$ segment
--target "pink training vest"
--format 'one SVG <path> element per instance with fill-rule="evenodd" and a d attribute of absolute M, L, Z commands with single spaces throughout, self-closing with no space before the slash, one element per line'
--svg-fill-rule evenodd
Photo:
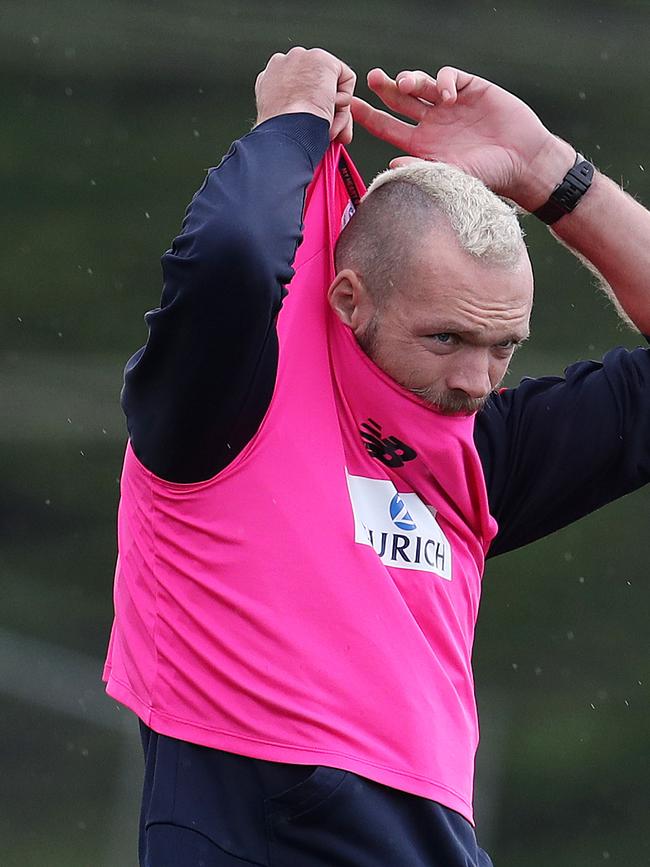
<path fill-rule="evenodd" d="M 105 672 L 108 692 L 159 733 L 218 749 L 277 762 L 330 765 L 444 804 L 472 820 L 473 763 L 479 736 L 470 661 L 485 553 L 497 527 L 489 514 L 483 474 L 473 440 L 474 417 L 442 415 L 390 379 L 370 361 L 327 304 L 326 291 L 334 275 L 333 246 L 352 205 L 338 163 L 362 191 L 362 181 L 339 145 L 327 152 L 307 193 L 304 240 L 298 251 L 295 276 L 278 322 L 280 353 L 276 390 L 260 429 L 241 454 L 213 479 L 197 484 L 172 484 L 150 474 L 127 446 L 122 480 L 114 624 Z"/>

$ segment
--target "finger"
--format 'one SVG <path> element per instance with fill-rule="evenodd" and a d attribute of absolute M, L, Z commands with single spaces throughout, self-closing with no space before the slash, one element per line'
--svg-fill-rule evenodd
<path fill-rule="evenodd" d="M 335 99 L 335 114 L 330 129 L 330 141 L 348 145 L 352 139 L 352 132 L 353 120 L 350 107 L 356 82 L 356 74 L 345 62 L 339 61 L 340 69 L 337 84 L 337 93 Z"/>
<path fill-rule="evenodd" d="M 440 69 L 436 77 L 438 87 L 445 103 L 453 104 L 457 98 L 458 92 L 462 90 L 470 84 L 475 77 L 471 74 L 449 66 L 445 66 Z"/>
<path fill-rule="evenodd" d="M 352 141 L 354 132 L 354 125 L 352 113 L 350 111 L 348 125 L 344 132 L 344 136 L 343 143 L 348 144 Z"/>
<path fill-rule="evenodd" d="M 406 70 L 399 73 L 396 77 L 396 85 L 402 93 L 425 100 L 430 103 L 440 103 L 443 99 L 438 83 L 433 77 L 424 72 L 419 70 L 411 71 Z"/>
<path fill-rule="evenodd" d="M 367 82 L 370 89 L 374 91 L 376 87 L 381 87 L 383 81 L 388 77 L 382 68 L 372 68 L 367 75 Z"/>
<path fill-rule="evenodd" d="M 330 128 L 330 141 L 336 141 L 342 135 L 350 123 L 352 118 L 351 113 L 349 108 L 345 108 L 336 112 Z"/>
<path fill-rule="evenodd" d="M 280 52 L 275 52 L 268 60 L 264 71 L 268 69 L 272 65 L 276 65 L 279 60 L 286 57 L 286 55 Z"/>
<path fill-rule="evenodd" d="M 353 97 L 351 108 L 354 120 L 359 123 L 370 133 L 406 151 L 415 127 L 388 114 L 373 107 L 363 100 L 357 97 Z"/>
<path fill-rule="evenodd" d="M 353 93 L 357 78 L 355 73 L 348 65 L 341 61 L 340 60 L 341 66 L 337 86 L 337 92 L 347 94 L 351 97 Z"/>
<path fill-rule="evenodd" d="M 424 160 L 408 156 L 393 158 L 389 163 L 389 168 L 393 169 L 418 163 L 424 162 Z"/>
<path fill-rule="evenodd" d="M 388 108 L 418 122 L 424 119 L 428 111 L 432 107 L 430 103 L 426 103 L 406 93 L 401 92 L 397 85 L 396 81 L 392 79 L 381 69 L 374 69 L 368 76 L 368 82 L 370 87 Z"/>
<path fill-rule="evenodd" d="M 353 121 L 352 114 L 348 112 L 348 119 L 346 125 L 333 141 L 345 145 L 349 144 L 352 140 L 353 136 Z"/>

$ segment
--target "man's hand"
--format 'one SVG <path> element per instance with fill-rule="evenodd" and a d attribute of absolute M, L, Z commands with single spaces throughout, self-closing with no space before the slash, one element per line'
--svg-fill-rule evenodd
<path fill-rule="evenodd" d="M 551 134 L 525 103 L 500 87 L 474 75 L 451 67 L 443 67 L 434 78 L 421 71 L 403 71 L 392 80 L 382 69 L 374 69 L 368 75 L 368 85 L 389 109 L 415 121 L 416 125 L 404 122 L 356 97 L 352 101 L 353 118 L 374 135 L 418 158 L 448 162 L 479 178 L 497 194 L 510 198 L 527 210 L 534 210 L 545 202 L 554 188 L 574 162 L 575 152 L 571 146 Z M 396 158 L 390 165 L 402 165 L 409 158 Z"/>
<path fill-rule="evenodd" d="M 309 49 L 294 47 L 287 54 L 277 53 L 272 56 L 264 69 L 257 77 L 255 90 L 258 113 L 256 125 L 280 114 L 306 112 L 325 118 L 330 124 L 330 140 L 347 144 L 351 141 L 353 122 L 350 108 L 356 77 L 353 71 L 344 63 L 331 54 L 319 48 Z"/>
<path fill-rule="evenodd" d="M 352 103 L 353 118 L 372 133 L 412 155 L 392 160 L 393 167 L 415 157 L 452 163 L 480 179 L 497 194 L 508 197 L 530 212 L 543 205 L 575 161 L 575 149 L 551 133 L 524 102 L 496 85 L 471 74 L 444 66 L 435 79 L 423 72 L 400 72 L 394 80 L 377 68 L 368 74 L 368 84 L 388 108 L 416 122 L 413 126 L 354 97 Z M 552 225 L 554 233 L 591 264 L 604 280 L 604 287 L 641 333 L 650 334 L 650 213 L 602 174 L 596 171 L 591 187 L 575 209 Z"/>

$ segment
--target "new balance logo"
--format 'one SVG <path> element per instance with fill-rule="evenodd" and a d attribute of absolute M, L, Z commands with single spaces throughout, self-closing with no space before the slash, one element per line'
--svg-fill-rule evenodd
<path fill-rule="evenodd" d="M 385 465 L 394 469 L 402 467 L 405 463 L 417 457 L 415 450 L 396 437 L 392 436 L 381 438 L 382 430 L 380 424 L 369 418 L 367 422 L 361 424 L 360 431 L 365 447 L 372 457 L 377 459 Z"/>

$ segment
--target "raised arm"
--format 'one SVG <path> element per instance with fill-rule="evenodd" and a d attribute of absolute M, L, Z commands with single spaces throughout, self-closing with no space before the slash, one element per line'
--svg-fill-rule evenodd
<path fill-rule="evenodd" d="M 275 323 L 286 284 L 292 279 L 292 262 L 300 240 L 304 193 L 331 137 L 348 142 L 351 136 L 350 100 L 355 76 L 336 58 L 320 50 L 293 49 L 286 55 L 274 55 L 257 81 L 258 123 L 252 132 L 235 142 L 219 166 L 211 171 L 187 210 L 182 230 L 162 259 L 164 282 L 161 305 L 146 316 L 149 333 L 147 344 L 133 356 L 126 368 L 122 402 L 134 451 L 148 469 L 171 482 L 196 482 L 213 476 L 232 460 L 254 434 L 266 410 L 274 388 L 278 352 Z"/>
<path fill-rule="evenodd" d="M 421 71 L 404 71 L 393 80 L 380 69 L 371 70 L 368 77 L 369 86 L 390 109 L 412 119 L 415 123 L 407 123 L 356 98 L 352 101 L 355 120 L 374 134 L 415 157 L 452 163 L 483 180 L 494 192 L 510 198 L 527 211 L 534 211 L 543 205 L 574 163 L 576 155 L 574 148 L 551 133 L 528 105 L 498 86 L 478 77 L 451 67 L 443 67 L 434 78 Z M 601 276 L 632 323 L 645 334 L 650 334 L 650 213 L 609 179 L 597 171 L 590 188 L 584 195 L 573 212 L 561 218 L 551 226 L 558 237 L 586 260 Z M 410 157 L 402 157 L 392 162 L 399 165 Z"/>

